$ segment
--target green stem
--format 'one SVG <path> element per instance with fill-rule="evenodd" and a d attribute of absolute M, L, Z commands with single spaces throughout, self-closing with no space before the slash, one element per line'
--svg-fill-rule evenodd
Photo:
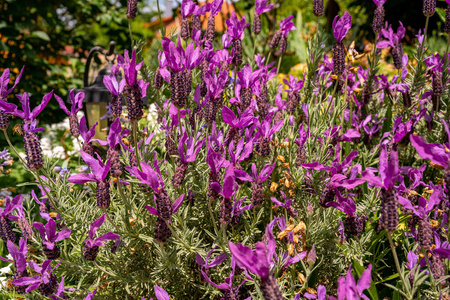
<path fill-rule="evenodd" d="M 132 20 L 128 19 L 128 27 L 131 43 L 132 48 L 133 46 L 133 38 L 131 26 L 131 21 Z"/>
<path fill-rule="evenodd" d="M 271 57 L 272 52 L 269 52 L 269 54 L 265 63 L 266 67 Z"/>
<path fill-rule="evenodd" d="M 395 263 L 397 271 L 404 287 L 405 291 L 406 292 L 407 292 L 408 299 L 411 299 L 411 297 L 409 294 L 409 290 L 407 289 L 407 285 L 405 279 L 401 270 L 395 247 L 395 246 L 392 239 L 391 234 L 389 231 L 386 231 L 387 236 L 389 241 L 394 258 Z"/>
<path fill-rule="evenodd" d="M 279 58 L 277 69 L 277 75 L 278 75 L 280 68 L 281 63 L 283 55 L 282 53 Z"/>
<path fill-rule="evenodd" d="M 160 23 L 160 31 L 161 37 L 162 39 L 165 35 L 163 33 L 163 27 L 164 29 L 162 18 L 159 4 L 159 0 L 155 1 L 157 2 L 157 7 L 158 15 Z"/>

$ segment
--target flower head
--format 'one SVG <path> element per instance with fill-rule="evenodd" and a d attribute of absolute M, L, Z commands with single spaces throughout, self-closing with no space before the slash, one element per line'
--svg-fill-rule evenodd
<path fill-rule="evenodd" d="M 110 161 L 105 165 L 98 155 L 96 159 L 90 155 L 83 151 L 81 151 L 81 155 L 83 159 L 90 168 L 93 173 L 83 173 L 70 176 L 68 179 L 69 182 L 79 184 L 83 184 L 89 182 L 100 182 L 105 180 L 110 168 Z"/>
<path fill-rule="evenodd" d="M 47 214 L 46 218 L 48 223 L 44 226 L 41 222 L 34 222 L 33 225 L 39 232 L 42 238 L 42 242 L 48 250 L 53 250 L 55 246 L 55 242 L 60 241 L 69 237 L 71 233 L 71 230 L 67 228 L 64 229 L 59 232 L 56 231 L 56 222 L 51 218 Z M 46 214 L 41 214 L 44 216 Z"/>
<path fill-rule="evenodd" d="M 337 292 L 338 296 L 338 300 L 351 299 L 360 299 L 361 297 L 364 299 L 369 299 L 363 293 L 364 290 L 369 288 L 371 283 L 371 275 L 372 265 L 369 266 L 362 274 L 360 278 L 356 284 L 356 282 L 351 271 L 351 264 L 346 276 L 343 276 L 338 279 L 338 288 Z"/>
<path fill-rule="evenodd" d="M 396 151 L 391 151 L 389 160 L 388 155 L 387 146 L 383 145 L 381 150 L 379 168 L 378 170 L 379 176 L 375 176 L 374 174 L 367 170 L 362 173 L 362 178 L 366 180 L 371 184 L 377 187 L 381 187 L 387 190 L 394 187 L 394 183 L 396 182 L 397 178 L 400 174 L 398 164 L 398 155 Z"/>
<path fill-rule="evenodd" d="M 29 124 L 32 119 L 36 119 L 37 117 L 42 111 L 53 96 L 53 91 L 52 91 L 44 96 L 41 103 L 32 110 L 30 109 L 30 105 L 28 93 L 25 92 L 21 95 L 16 95 L 22 105 L 22 110 L 18 109 L 17 105 L 10 103 L 5 102 L 2 100 L 0 100 L 0 108 L 4 110 L 4 112 L 9 113 L 23 119 L 25 124 Z"/>
<path fill-rule="evenodd" d="M 77 113 L 82 108 L 83 104 L 82 105 L 85 96 L 84 92 L 80 92 L 75 95 L 74 89 L 72 89 L 69 94 L 70 96 L 70 100 L 72 104 L 70 111 L 66 106 L 63 99 L 56 95 L 57 94 L 54 95 L 58 103 L 60 108 L 67 114 L 69 115 L 73 115 Z"/>
<path fill-rule="evenodd" d="M 271 4 L 267 5 L 268 0 L 256 0 L 255 3 L 255 14 L 261 15 L 262 14 L 271 11 L 274 6 L 274 4 Z"/>
<path fill-rule="evenodd" d="M 227 35 L 233 39 L 236 40 L 243 40 L 244 36 L 244 29 L 252 23 L 246 23 L 245 16 L 243 16 L 241 20 L 239 20 L 235 12 L 233 11 L 230 18 L 226 20 L 227 28 Z"/>
<path fill-rule="evenodd" d="M 91 222 L 90 229 L 88 235 L 88 239 L 84 240 L 84 241 L 88 247 L 91 247 L 100 246 L 104 247 L 106 245 L 102 242 L 104 241 L 111 240 L 115 240 L 115 245 L 118 246 L 120 242 L 120 236 L 111 232 L 106 233 L 97 238 L 94 238 L 97 231 L 101 226 L 104 222 L 106 218 L 106 214 L 104 214 L 98 219 L 92 223 Z"/>
<path fill-rule="evenodd" d="M 22 68 L 18 76 L 17 76 L 13 85 L 10 89 L 8 89 L 8 85 L 10 80 L 10 69 L 8 68 L 5 69 L 0 77 L 0 100 L 2 100 L 6 98 L 8 94 L 10 94 L 14 89 L 21 79 L 24 68 L 23 66 Z"/>
<path fill-rule="evenodd" d="M 290 16 L 285 19 L 281 21 L 280 22 L 280 30 L 282 34 L 282 35 L 286 37 L 290 31 L 296 30 L 296 28 L 292 20 L 294 16 Z"/>
<path fill-rule="evenodd" d="M 345 37 L 347 33 L 350 29 L 352 25 L 352 22 L 350 14 L 346 11 L 342 17 L 336 16 L 333 21 L 332 25 L 334 37 L 336 38 L 337 42 L 342 42 L 342 41 Z"/>

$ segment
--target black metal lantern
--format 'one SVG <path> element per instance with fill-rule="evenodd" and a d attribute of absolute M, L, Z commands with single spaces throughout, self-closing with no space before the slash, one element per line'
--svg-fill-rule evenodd
<path fill-rule="evenodd" d="M 95 122 L 99 122 L 99 126 L 96 127 L 95 132 L 95 138 L 106 140 L 106 133 L 100 130 L 108 126 L 108 118 L 102 119 L 100 118 L 107 114 L 107 105 L 111 100 L 111 96 L 109 90 L 105 86 L 103 82 L 103 77 L 110 75 L 112 67 L 116 57 L 114 52 L 115 46 L 115 42 L 111 41 L 109 45 L 109 50 L 107 51 L 99 47 L 95 47 L 90 50 L 88 56 L 85 68 L 84 77 L 84 87 L 80 91 L 85 92 L 84 105 L 84 111 L 87 121 L 89 127 L 93 126 Z M 89 70 L 91 61 L 97 52 L 102 54 L 108 62 L 107 66 L 99 71 L 98 75 L 92 85 L 88 86 Z M 122 79 L 119 73 L 116 77 L 119 82 Z M 107 58 L 112 55 L 114 55 L 112 60 Z"/>

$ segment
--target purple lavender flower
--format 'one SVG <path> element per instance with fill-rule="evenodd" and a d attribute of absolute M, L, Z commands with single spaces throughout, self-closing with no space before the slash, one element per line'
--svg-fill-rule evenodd
<path fill-rule="evenodd" d="M 196 4 L 191 0 L 183 0 L 181 4 L 181 13 L 182 17 L 181 22 L 181 28 L 180 32 L 181 38 L 185 41 L 189 39 L 190 35 L 189 26 L 189 21 L 188 17 L 193 14 L 196 8 Z"/>
<path fill-rule="evenodd" d="M 346 276 L 343 276 L 338 279 L 338 288 L 337 292 L 338 296 L 338 299 L 358 299 L 362 298 L 368 300 L 370 299 L 362 293 L 364 290 L 369 288 L 371 283 L 371 275 L 372 265 L 370 264 L 368 268 L 362 273 L 360 278 L 357 283 L 354 278 L 351 269 L 351 264 Z"/>
<path fill-rule="evenodd" d="M 109 91 L 111 96 L 110 109 L 113 117 L 115 118 L 119 118 L 122 112 L 122 99 L 121 95 L 124 89 L 126 82 L 125 78 L 120 81 L 121 82 L 117 82 L 117 79 L 114 73 L 115 72 L 111 72 L 110 76 L 104 76 L 103 78 L 103 82 L 105 86 Z"/>
<path fill-rule="evenodd" d="M 338 188 L 352 189 L 365 182 L 365 180 L 356 178 L 357 175 L 360 171 L 360 165 L 358 164 L 352 167 L 351 164 L 358 154 L 358 151 L 352 151 L 340 164 L 340 147 L 338 147 L 336 151 L 336 157 L 333 161 L 331 166 L 326 166 L 317 162 L 301 164 L 303 168 L 321 171 L 330 171 L 329 179 L 326 184 L 326 185 L 319 198 L 319 206 L 328 207 L 327 204 L 335 199 L 336 192 Z"/>
<path fill-rule="evenodd" d="M 398 212 L 398 198 L 397 193 L 394 188 L 394 184 L 399 176 L 398 159 L 398 155 L 396 151 L 390 151 L 390 159 L 389 159 L 386 145 L 383 145 L 381 151 L 379 167 L 379 176 L 375 176 L 374 174 L 367 170 L 362 173 L 362 178 L 366 180 L 369 183 L 376 187 L 380 187 L 381 189 L 380 223 L 387 231 L 391 232 L 395 230 L 398 224 L 399 219 Z"/>
<path fill-rule="evenodd" d="M 126 129 L 122 130 L 121 123 L 118 117 L 111 125 L 109 131 L 108 136 L 106 141 L 95 139 L 100 145 L 105 146 L 109 146 L 107 153 L 107 160 L 111 162 L 110 173 L 112 177 L 121 177 L 122 173 L 122 165 L 120 161 L 120 145 L 129 151 L 132 151 L 122 142 L 122 138 L 128 134 L 130 130 Z"/>
<path fill-rule="evenodd" d="M 12 256 L 12 260 L 4 258 L 0 256 L 0 259 L 6 262 L 14 263 L 15 270 L 13 280 L 16 280 L 29 275 L 26 268 L 27 262 L 27 243 L 25 238 L 21 238 L 19 242 L 19 247 L 17 248 L 14 243 L 9 240 L 7 242 L 7 248 L 10 255 Z M 25 294 L 25 288 L 21 286 L 15 286 L 14 288 L 17 293 L 21 294 Z"/>
<path fill-rule="evenodd" d="M 373 24 L 372 25 L 374 33 L 377 34 L 382 30 L 384 23 L 385 11 L 383 6 L 386 0 L 373 0 L 373 1 L 377 7 L 375 11 L 374 12 Z"/>
<path fill-rule="evenodd" d="M 49 215 L 43 214 L 41 215 L 47 220 L 47 224 L 45 226 L 39 222 L 34 222 L 33 225 L 39 232 L 41 236 L 42 240 L 42 244 L 44 253 L 46 255 L 47 259 L 52 260 L 56 259 L 60 257 L 60 248 L 56 244 L 57 241 L 60 241 L 69 237 L 71 233 L 70 229 L 66 228 L 57 233 L 56 230 L 56 223 Z"/>
<path fill-rule="evenodd" d="M 428 215 L 441 201 L 443 194 L 442 188 L 438 186 L 434 188 L 433 193 L 430 197 L 428 201 L 425 198 L 421 197 L 418 200 L 418 205 L 414 205 L 411 201 L 403 197 L 399 196 L 399 203 L 403 205 L 403 207 L 411 211 L 415 215 L 419 218 L 418 223 L 417 237 L 417 241 L 421 247 L 425 249 L 429 249 L 433 242 L 433 233 L 432 228 L 429 222 Z"/>
<path fill-rule="evenodd" d="M 88 235 L 88 239 L 84 240 L 85 244 L 83 257 L 84 256 L 86 260 L 90 261 L 94 261 L 97 256 L 99 251 L 99 247 L 105 247 L 104 241 L 111 240 L 115 240 L 113 247 L 117 248 L 120 242 L 120 236 L 111 232 L 106 233 L 97 238 L 93 239 L 98 229 L 104 222 L 106 218 L 106 213 L 98 219 L 92 223 L 91 222 L 90 229 Z"/>
<path fill-rule="evenodd" d="M 296 218 L 298 217 L 298 213 L 297 211 L 292 205 L 293 200 L 291 199 L 287 199 L 286 194 L 282 191 L 280 191 L 284 200 L 284 202 L 282 202 L 273 197 L 270 198 L 271 200 L 275 205 L 274 207 L 284 207 L 288 213 L 291 217 Z"/>
<path fill-rule="evenodd" d="M 253 206 L 261 206 L 264 200 L 263 195 L 263 182 L 268 178 L 269 178 L 272 172 L 275 167 L 275 163 L 271 165 L 269 164 L 264 166 L 259 173 L 255 164 L 252 164 L 251 175 L 247 174 L 245 171 L 239 170 L 235 170 L 236 176 L 239 180 L 249 181 L 253 183 L 252 187 L 252 191 L 251 200 Z"/>
<path fill-rule="evenodd" d="M 336 75 L 340 75 L 344 72 L 345 66 L 345 48 L 342 42 L 352 25 L 351 15 L 346 11 L 342 17 L 336 16 L 333 22 L 332 26 L 333 30 L 333 34 L 336 39 L 336 43 L 333 46 L 333 62 L 334 72 Z"/>
<path fill-rule="evenodd" d="M 64 100 L 55 94 L 54 96 L 59 104 L 59 106 L 65 113 L 69 115 L 70 130 L 72 135 L 76 138 L 80 135 L 77 115 L 78 111 L 82 109 L 84 97 L 85 96 L 83 92 L 80 92 L 75 95 L 74 91 L 76 90 L 72 89 L 69 94 L 72 105 L 70 110 L 65 106 Z"/>
<path fill-rule="evenodd" d="M 123 91 L 127 96 L 128 119 L 132 122 L 138 121 L 142 118 L 143 114 L 143 102 L 142 98 L 146 96 L 146 90 L 149 84 L 142 80 L 137 80 L 138 72 L 142 68 L 143 62 L 136 64 L 136 51 L 137 50 L 133 49 L 131 59 L 130 58 L 128 50 L 125 49 L 124 56 L 118 55 L 118 63 L 122 68 L 124 72 L 126 83 Z"/>
<path fill-rule="evenodd" d="M 227 133 L 224 141 L 224 145 L 227 146 L 232 142 L 235 144 L 237 144 L 240 136 L 239 131 L 246 127 L 252 124 L 254 117 L 251 108 L 247 109 L 244 113 L 236 115 L 234 113 L 231 109 L 224 105 L 222 109 L 222 113 L 223 121 L 230 126 Z"/>
<path fill-rule="evenodd" d="M 244 38 L 244 29 L 252 23 L 246 23 L 245 16 L 242 16 L 241 20 L 238 19 L 236 14 L 233 10 L 230 19 L 226 19 L 227 29 L 226 37 L 222 38 L 227 40 L 231 39 L 232 48 L 231 53 L 233 53 L 232 58 L 232 64 L 235 66 L 240 66 L 242 63 L 242 41 Z"/>
<path fill-rule="evenodd" d="M 111 161 L 108 161 L 106 166 L 98 155 L 96 159 L 91 156 L 83 151 L 81 151 L 81 155 L 84 161 L 88 164 L 90 168 L 93 173 L 84 173 L 73 175 L 67 179 L 69 182 L 77 184 L 83 184 L 89 182 L 97 182 L 97 187 L 96 192 L 97 204 L 100 208 L 107 209 L 110 205 L 110 185 L 106 178 L 108 173 L 110 169 Z"/>
<path fill-rule="evenodd" d="M 420 157 L 424 159 L 430 159 L 432 163 L 442 166 L 444 169 L 444 179 L 446 187 L 448 193 L 450 190 L 450 164 L 449 160 L 450 158 L 450 154 L 445 150 L 450 148 L 450 134 L 449 137 L 449 141 L 443 145 L 434 143 L 430 144 L 426 143 L 425 139 L 419 136 L 413 135 L 410 136 L 411 144 L 414 146 Z M 443 121 L 444 126 L 448 135 L 449 131 L 447 124 Z"/>
<path fill-rule="evenodd" d="M 210 10 L 209 8 L 210 13 L 207 22 L 207 28 L 205 34 L 205 40 L 211 42 L 211 44 L 214 40 L 215 32 L 215 17 L 219 12 L 222 8 L 223 4 L 223 0 L 215 0 L 211 3 Z"/>
<path fill-rule="evenodd" d="M 52 260 L 46 260 L 42 265 L 42 267 L 33 261 L 29 261 L 29 266 L 38 274 L 33 277 L 27 277 L 25 276 L 18 279 L 12 281 L 12 284 L 19 286 L 28 286 L 25 290 L 25 294 L 36 289 L 44 296 L 49 296 L 54 293 L 57 289 L 58 284 L 56 275 L 52 273 L 51 264 Z M 59 265 L 58 264 L 54 269 Z"/>
<path fill-rule="evenodd" d="M 37 117 L 45 107 L 52 97 L 53 95 L 53 91 L 52 91 L 44 96 L 41 103 L 32 110 L 30 109 L 30 105 L 28 93 L 25 92 L 21 95 L 16 95 L 22 105 L 22 110 L 18 109 L 17 105 L 10 103 L 5 102 L 4 100 L 0 100 L 0 109 L 4 109 L 4 112 L 9 113 L 18 117 L 22 119 L 24 124 L 30 124 L 32 120 L 37 118 Z"/>
<path fill-rule="evenodd" d="M 289 88 L 284 91 L 288 93 L 288 97 L 287 110 L 290 114 L 294 114 L 294 113 L 299 105 L 300 99 L 299 91 L 303 88 L 304 82 L 304 80 L 299 79 L 295 78 L 292 74 L 291 76 L 290 74 L 289 81 L 285 78 L 283 81 Z"/>
<path fill-rule="evenodd" d="M 161 42 L 168 66 L 170 69 L 170 82 L 172 101 L 177 108 L 183 108 L 186 104 L 186 100 L 187 96 L 190 92 L 191 86 L 191 70 L 200 64 L 206 54 L 203 50 L 201 53 L 198 47 L 194 50 L 193 42 L 189 44 L 185 51 L 182 46 L 180 40 L 178 40 L 177 47 L 169 38 L 164 38 Z"/>
<path fill-rule="evenodd" d="M 184 181 L 189 163 L 196 161 L 196 156 L 203 146 L 205 140 L 203 139 L 199 141 L 194 139 L 193 137 L 189 138 L 188 137 L 185 131 L 180 139 L 178 149 L 179 159 L 174 175 L 172 179 L 172 183 L 174 187 L 178 187 L 182 185 Z M 186 151 L 184 148 L 186 145 Z"/>
<path fill-rule="evenodd" d="M 158 215 L 161 219 L 166 221 L 170 220 L 172 213 L 172 204 L 169 196 L 167 192 L 164 187 L 164 184 L 158 164 L 158 160 L 157 159 L 153 162 L 154 170 L 151 166 L 144 162 L 141 162 L 141 167 L 142 171 L 135 167 L 125 167 L 128 172 L 133 176 L 137 177 L 141 183 L 149 186 L 153 189 L 154 193 L 155 201 L 157 207 Z"/>
<path fill-rule="evenodd" d="M 17 196 L 18 198 L 15 209 L 17 210 L 17 218 L 18 225 L 21 231 L 23 236 L 28 239 L 29 238 L 33 238 L 34 234 L 34 232 L 29 223 L 24 212 L 22 201 L 23 203 L 23 198 L 22 194 L 21 194 Z"/>
<path fill-rule="evenodd" d="M 237 185 L 235 181 L 235 172 L 233 164 L 229 164 L 225 172 L 222 187 L 220 187 L 219 183 L 215 182 L 211 183 L 211 187 L 222 197 L 220 204 L 219 217 L 221 223 L 226 224 L 230 223 L 232 215 L 233 209 L 232 197 L 236 193 L 237 189 Z"/>
<path fill-rule="evenodd" d="M 16 86 L 19 82 L 22 76 L 22 75 L 24 68 L 23 66 L 19 74 L 16 78 L 13 86 L 9 89 L 7 87 L 10 80 L 10 69 L 8 68 L 5 69 L 0 77 L 0 101 L 2 101 L 6 102 L 8 94 L 9 94 L 14 90 Z M 9 114 L 4 112 L 0 105 L 0 129 L 5 130 L 6 130 L 9 125 L 10 118 Z"/>
<path fill-rule="evenodd" d="M 204 80 L 206 85 L 207 91 L 207 101 L 204 112 L 204 116 L 208 125 L 215 121 L 218 107 L 223 104 L 223 90 L 224 92 L 226 82 L 228 78 L 228 73 L 224 70 L 220 73 L 218 77 L 214 71 L 212 74 L 212 76 L 208 74 L 204 74 Z"/>
<path fill-rule="evenodd" d="M 252 70 L 249 64 L 246 64 L 237 74 L 239 81 L 235 89 L 235 97 L 231 98 L 230 101 L 231 104 L 238 104 L 241 110 L 241 111 L 245 111 L 251 104 L 252 98 L 252 86 L 254 85 L 258 78 L 260 71 L 252 71 Z"/>
<path fill-rule="evenodd" d="M 327 204 L 327 205 L 335 208 L 341 211 L 346 214 L 345 224 L 345 228 L 348 233 L 353 236 L 359 236 L 363 232 L 364 228 L 364 224 L 366 217 L 359 217 L 356 213 L 355 215 L 356 209 L 356 205 L 353 199 L 349 198 L 344 198 L 341 194 L 337 190 L 336 195 L 338 202 L 333 201 Z"/>
<path fill-rule="evenodd" d="M 11 222 L 9 221 L 18 221 L 19 217 L 11 215 L 14 209 L 21 205 L 20 204 L 22 200 L 22 195 L 20 194 L 15 197 L 11 199 L 6 195 L 6 201 L 5 208 L 1 211 L 0 216 L 0 236 L 4 242 L 9 241 L 15 242 L 16 236 L 12 229 Z"/>
<path fill-rule="evenodd" d="M 239 224 L 241 215 L 244 211 L 249 210 L 253 208 L 253 205 L 251 204 L 243 206 L 242 205 L 247 198 L 248 197 L 243 197 L 242 199 L 238 200 L 235 199 L 233 206 L 233 214 L 232 219 L 230 223 L 232 226 L 236 226 Z"/>
<path fill-rule="evenodd" d="M 286 52 L 287 46 L 287 36 L 290 31 L 296 30 L 296 29 L 292 20 L 294 16 L 290 16 L 285 19 L 281 21 L 280 22 L 280 30 L 276 31 L 269 45 L 271 49 L 276 49 L 279 45 L 279 50 L 281 54 Z"/>
<path fill-rule="evenodd" d="M 309 134 L 309 130 L 307 133 L 305 130 L 303 124 L 300 124 L 299 129 L 299 138 L 295 139 L 295 143 L 298 145 L 296 161 L 296 166 L 299 167 L 303 164 L 304 164 L 307 158 L 306 155 L 306 144 L 307 138 Z"/>
<path fill-rule="evenodd" d="M 403 66 L 402 62 L 403 54 L 403 46 L 401 40 L 405 35 L 406 30 L 401 22 L 399 22 L 400 24 L 395 34 L 393 30 L 391 25 L 387 30 L 382 28 L 381 32 L 383 36 L 386 40 L 381 41 L 377 43 L 377 48 L 383 49 L 391 46 L 391 53 L 393 57 L 394 61 L 394 65 L 397 69 L 401 69 Z"/>
<path fill-rule="evenodd" d="M 256 126 L 258 129 L 257 135 L 255 137 L 256 141 L 257 139 L 255 150 L 260 156 L 265 157 L 269 156 L 271 152 L 270 147 L 270 142 L 274 133 L 278 131 L 283 127 L 284 123 L 284 119 L 277 121 L 273 126 L 271 125 L 273 117 L 273 113 L 271 113 L 261 122 L 256 122 Z"/>
<path fill-rule="evenodd" d="M 255 0 L 255 5 L 254 22 L 252 28 L 253 34 L 258 35 L 261 31 L 261 17 L 260 19 L 261 14 L 268 12 L 273 9 L 274 4 L 271 4 L 267 5 L 268 0 Z"/>
<path fill-rule="evenodd" d="M 172 234 L 170 229 L 167 224 L 158 211 L 158 209 L 154 208 L 155 207 L 145 205 L 146 208 L 150 214 L 155 215 L 158 217 L 155 230 L 155 238 L 158 242 L 162 243 L 166 243 L 168 239 L 171 235 Z M 184 200 L 184 194 L 182 194 L 178 199 L 174 201 L 171 208 L 172 212 L 172 214 L 175 214 L 181 206 Z M 156 195 L 154 198 L 155 204 L 158 207 L 157 199 Z M 167 221 L 170 222 L 170 219 Z"/>
<path fill-rule="evenodd" d="M 274 276 L 270 274 L 270 266 L 269 262 L 271 258 L 272 252 L 275 247 L 275 241 L 273 237 L 269 235 L 268 247 L 262 242 L 257 242 L 256 246 L 254 250 L 241 244 L 234 244 L 229 241 L 230 252 L 240 267 L 244 267 L 249 271 L 261 277 L 261 289 L 264 299 L 273 300 L 285 299 L 282 294 Z"/>
<path fill-rule="evenodd" d="M 88 154 L 92 156 L 93 156 L 94 152 L 94 148 L 92 145 L 93 138 L 95 134 L 95 128 L 98 124 L 98 122 L 96 122 L 88 131 L 87 126 L 87 122 L 85 117 L 83 116 L 80 121 L 79 128 L 81 137 L 82 137 L 84 141 L 83 143 L 82 150 Z"/>

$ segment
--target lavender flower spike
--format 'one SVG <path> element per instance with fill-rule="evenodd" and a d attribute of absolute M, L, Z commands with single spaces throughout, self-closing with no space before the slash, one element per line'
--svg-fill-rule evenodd
<path fill-rule="evenodd" d="M 22 110 L 18 109 L 17 105 L 10 103 L 8 103 L 0 99 L 0 109 L 4 109 L 4 112 L 9 113 L 18 117 L 22 119 L 24 124 L 30 124 L 32 120 L 37 118 L 37 117 L 45 107 L 52 97 L 54 92 L 52 91 L 46 94 L 43 98 L 41 103 L 32 110 L 30 108 L 30 103 L 28 93 L 25 92 L 21 95 L 16 95 L 22 105 Z"/>
<path fill-rule="evenodd" d="M 137 177 L 140 181 L 140 182 L 149 186 L 153 189 L 154 193 L 155 201 L 157 208 L 158 214 L 164 222 L 170 220 L 172 213 L 173 213 L 171 200 L 167 192 L 164 187 L 164 183 L 158 166 L 158 160 L 155 160 L 153 164 L 155 169 L 155 170 L 145 162 L 141 162 L 141 167 L 142 171 L 135 167 L 125 167 L 126 170 L 133 176 Z"/>
<path fill-rule="evenodd" d="M 9 89 L 8 90 L 7 86 L 10 80 L 10 69 L 8 68 L 5 69 L 0 77 L 0 100 L 6 102 L 7 95 L 11 93 L 19 82 L 22 76 L 22 75 L 24 68 L 23 66 L 19 74 L 16 78 L 13 86 Z M 10 115 L 4 112 L 0 106 L 0 129 L 5 130 L 6 130 L 9 125 L 10 119 Z"/>
<path fill-rule="evenodd" d="M 110 76 L 104 76 L 103 78 L 103 82 L 105 86 L 109 91 L 111 95 L 110 109 L 112 114 L 114 118 L 119 118 L 122 112 L 122 99 L 121 95 L 124 89 L 126 83 L 125 79 L 123 79 L 118 83 L 115 75 L 114 72 L 111 72 Z"/>
<path fill-rule="evenodd" d="M 98 124 L 98 122 L 96 122 L 88 131 L 86 118 L 83 116 L 80 121 L 79 127 L 80 133 L 81 136 L 84 141 L 83 143 L 82 150 L 83 151 L 92 156 L 94 153 L 94 147 L 92 144 L 93 138 L 95 134 L 95 128 Z"/>
<path fill-rule="evenodd" d="M 267 5 L 268 0 L 255 0 L 255 7 L 254 20 L 252 28 L 253 34 L 258 35 L 261 31 L 261 14 L 268 12 L 273 9 L 274 4 L 271 4 Z"/>
<path fill-rule="evenodd" d="M 183 0 L 181 4 L 181 13 L 182 17 L 181 22 L 181 29 L 180 33 L 181 37 L 185 41 L 189 39 L 190 35 L 189 25 L 189 21 L 188 17 L 193 14 L 196 8 L 196 4 L 191 0 Z"/>
<path fill-rule="evenodd" d="M 22 200 L 22 195 L 20 194 L 12 199 L 6 196 L 6 204 L 4 210 L 0 214 L 0 236 L 4 242 L 9 241 L 15 242 L 16 236 L 12 229 L 11 222 L 9 221 L 16 221 L 20 218 L 11 214 L 20 204 Z"/>
<path fill-rule="evenodd" d="M 57 289 L 57 285 L 58 283 L 56 275 L 52 273 L 51 264 L 52 260 L 46 260 L 42 265 L 42 267 L 33 261 L 29 261 L 29 265 L 37 274 L 33 277 L 23 277 L 12 281 L 12 284 L 19 286 L 29 286 L 25 289 L 25 293 L 27 293 L 37 289 L 42 295 L 47 297 L 54 293 Z"/>
<path fill-rule="evenodd" d="M 351 27 L 352 23 L 350 14 L 346 11 L 342 17 L 336 16 L 334 20 L 332 25 L 334 37 L 336 38 L 336 42 L 333 47 L 333 61 L 334 71 L 337 76 L 343 73 L 345 68 L 345 48 L 342 41 Z"/>
<path fill-rule="evenodd" d="M 15 269 L 13 279 L 16 280 L 29 275 L 26 268 L 27 262 L 27 243 L 25 238 L 21 238 L 19 242 L 19 249 L 11 241 L 7 240 L 7 248 L 9 253 L 12 257 L 12 260 L 4 258 L 0 256 L 0 259 L 4 261 L 14 263 Z M 21 294 L 25 294 L 25 288 L 21 286 L 15 286 L 14 288 L 17 293 Z"/>
<path fill-rule="evenodd" d="M 179 142 L 178 151 L 179 155 L 179 159 L 174 175 L 172 179 L 172 183 L 174 187 L 178 187 L 182 185 L 184 181 L 189 163 L 195 161 L 197 153 L 200 151 L 204 143 L 204 139 L 197 141 L 193 138 L 188 138 L 187 134 L 185 131 Z M 186 151 L 184 148 L 186 145 Z"/>
<path fill-rule="evenodd" d="M 351 271 L 351 264 L 346 276 L 343 276 L 338 279 L 338 288 L 337 292 L 338 296 L 338 299 L 361 299 L 369 300 L 369 298 L 363 294 L 364 290 L 369 288 L 371 283 L 371 276 L 372 264 L 362 273 L 360 278 L 356 284 L 356 282 Z"/>
<path fill-rule="evenodd" d="M 230 18 L 226 20 L 227 28 L 226 40 L 227 39 L 231 38 L 232 48 L 231 53 L 233 53 L 232 60 L 232 64 L 235 66 L 240 66 L 242 63 L 242 41 L 244 37 L 244 31 L 247 26 L 252 23 L 246 23 L 245 16 L 242 16 L 242 19 L 239 21 L 235 12 L 233 11 Z"/>
<path fill-rule="evenodd" d="M 230 251 L 233 257 L 241 268 L 245 268 L 249 271 L 261 277 L 261 289 L 264 299 L 269 300 L 276 300 L 285 299 L 282 294 L 274 276 L 270 274 L 270 266 L 269 261 L 271 256 L 269 251 L 267 250 L 273 247 L 268 247 L 262 242 L 257 242 L 256 246 L 254 250 L 241 244 L 234 244 L 229 242 Z M 273 236 L 269 240 L 269 244 L 275 244 Z"/>
<path fill-rule="evenodd" d="M 376 176 L 367 170 L 362 173 L 362 178 L 374 186 L 381 188 L 381 208 L 380 223 L 386 230 L 391 232 L 395 230 L 399 222 L 398 209 L 398 199 L 397 192 L 394 187 L 394 184 L 399 176 L 398 159 L 398 155 L 396 151 L 391 151 L 389 159 L 388 155 L 387 146 L 383 144 L 380 156 L 379 171 L 379 176 Z"/>
<path fill-rule="evenodd" d="M 280 28 L 274 35 L 269 45 L 270 47 L 274 49 L 278 46 L 279 46 L 279 50 L 281 53 L 285 53 L 287 48 L 287 36 L 289 32 L 296 29 L 292 20 L 294 16 L 290 16 L 285 19 L 281 21 L 280 22 Z"/>
<path fill-rule="evenodd" d="M 39 232 L 42 238 L 42 243 L 44 254 L 46 255 L 47 259 L 52 260 L 56 259 L 60 257 L 60 248 L 56 244 L 57 241 L 60 241 L 69 237 L 71 233 L 70 229 L 66 228 L 57 233 L 56 232 L 56 223 L 51 217 L 46 214 L 41 215 L 47 220 L 47 224 L 45 226 L 39 222 L 34 222 L 33 225 Z"/>
<path fill-rule="evenodd" d="M 159 212 L 158 209 L 154 208 L 155 207 L 145 205 L 146 210 L 147 209 L 150 214 L 155 215 L 158 217 L 156 222 L 157 226 L 156 226 L 154 234 L 155 234 L 155 240 L 156 240 L 161 243 L 166 243 L 168 239 L 171 235 L 172 234 L 166 222 L 162 217 Z M 184 200 L 184 194 L 182 194 L 172 205 L 171 210 L 172 214 L 174 214 L 178 211 L 182 204 Z M 157 207 L 158 207 L 158 204 L 156 195 L 154 195 L 154 200 Z M 170 222 L 170 219 L 167 221 Z"/>
<path fill-rule="evenodd" d="M 101 208 L 107 209 L 110 204 L 110 191 L 109 193 L 110 185 L 106 178 L 109 172 L 111 161 L 108 161 L 105 166 L 99 156 L 98 159 L 95 159 L 91 156 L 83 151 L 81 151 L 81 155 L 83 159 L 89 166 L 93 173 L 84 173 L 73 175 L 67 179 L 70 183 L 83 184 L 89 182 L 96 182 L 97 184 L 96 196 L 97 200 L 97 205 Z"/>
<path fill-rule="evenodd" d="M 386 0 L 373 0 L 373 1 L 377 7 L 375 11 L 374 12 L 373 24 L 372 25 L 374 33 L 378 34 L 382 29 L 384 25 L 384 21 L 385 13 L 384 6 L 383 6 Z"/>
<path fill-rule="evenodd" d="M 113 248 L 117 248 L 120 242 L 120 236 L 111 232 L 106 233 L 99 237 L 94 239 L 96 232 L 100 226 L 104 223 L 106 217 L 106 213 L 98 219 L 92 223 L 91 222 L 90 229 L 88 235 L 89 238 L 84 241 L 85 242 L 84 253 L 83 255 L 87 261 L 94 261 L 98 254 L 100 246 L 104 247 L 105 245 L 103 241 L 111 240 L 115 240 L 115 245 L 114 243 Z"/>
<path fill-rule="evenodd" d="M 70 110 L 68 109 L 67 108 L 62 98 L 61 98 L 55 94 L 54 96 L 59 104 L 59 106 L 65 113 L 69 115 L 70 131 L 72 135 L 76 138 L 78 138 L 79 134 L 80 134 L 77 116 L 77 112 L 82 109 L 83 103 L 82 105 L 85 95 L 83 92 L 79 92 L 75 96 L 74 89 L 72 89 L 69 94 L 72 105 Z"/>

